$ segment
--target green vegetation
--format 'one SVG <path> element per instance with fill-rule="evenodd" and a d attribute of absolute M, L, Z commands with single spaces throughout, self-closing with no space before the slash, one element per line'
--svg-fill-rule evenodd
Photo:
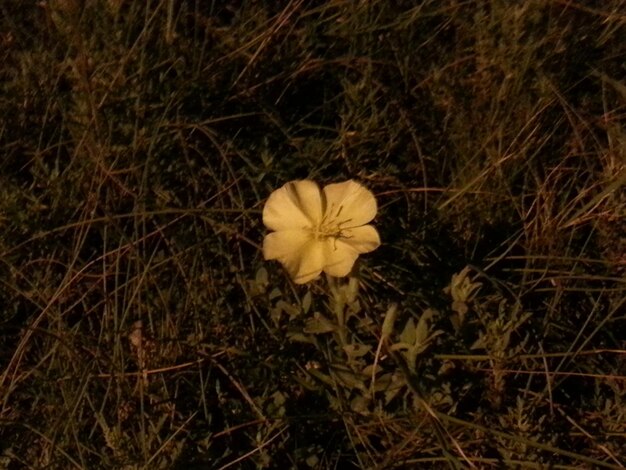
<path fill-rule="evenodd" d="M 0 468 L 116 469 L 223 468 L 617 468 L 626 464 L 626 11 L 624 0 L 220 1 L 196 0 L 1 0 L 0 13 Z M 380 204 L 375 223 L 384 245 L 359 260 L 353 277 L 295 286 L 277 262 L 265 262 L 260 254 L 262 205 L 273 189 L 300 177 L 326 184 L 353 178 L 374 191 Z"/>

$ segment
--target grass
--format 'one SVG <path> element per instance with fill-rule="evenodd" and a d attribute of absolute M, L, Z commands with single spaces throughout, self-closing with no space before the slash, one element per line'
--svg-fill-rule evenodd
<path fill-rule="evenodd" d="M 45 2 L 6 0 L 0 6 L 0 84 L 0 467 L 9 468 L 614 468 L 626 465 L 626 280 L 626 69 L 626 6 L 623 1 L 367 1 L 208 2 L 197 0 L 49 0 Z M 265 230 L 259 217 L 266 197 L 285 182 L 302 177 L 325 183 L 356 178 L 376 193 L 380 209 L 375 221 L 384 245 L 361 259 L 351 280 L 320 280 L 305 286 L 294 285 L 276 262 L 264 262 L 259 249 Z"/>

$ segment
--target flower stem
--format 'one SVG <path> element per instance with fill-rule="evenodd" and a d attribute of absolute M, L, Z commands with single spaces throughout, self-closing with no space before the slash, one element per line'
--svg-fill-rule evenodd
<path fill-rule="evenodd" d="M 343 292 L 339 285 L 336 277 L 328 275 L 326 275 L 330 293 L 330 301 L 331 309 L 335 315 L 338 327 L 337 338 L 342 351 L 345 346 L 349 344 L 347 336 L 347 330 L 345 322 L 345 314 L 346 300 Z"/>

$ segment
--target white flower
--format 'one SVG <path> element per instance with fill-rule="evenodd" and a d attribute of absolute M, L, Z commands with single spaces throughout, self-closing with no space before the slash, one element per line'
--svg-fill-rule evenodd
<path fill-rule="evenodd" d="M 375 198 L 369 190 L 353 180 L 328 185 L 321 190 L 315 182 L 308 180 L 300 180 L 287 183 L 269 196 L 263 211 L 263 224 L 274 232 L 267 234 L 263 242 L 263 255 L 266 260 L 278 260 L 286 269 L 296 283 L 305 283 L 318 277 L 322 271 L 337 277 L 346 276 L 351 270 L 359 254 L 372 251 L 380 245 L 380 238 L 375 228 L 371 225 L 365 225 L 376 216 L 377 206 Z"/>

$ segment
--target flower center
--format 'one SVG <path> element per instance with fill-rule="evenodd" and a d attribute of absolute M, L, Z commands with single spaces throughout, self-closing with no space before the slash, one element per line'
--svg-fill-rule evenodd
<path fill-rule="evenodd" d="M 316 240 L 324 240 L 330 238 L 337 238 L 341 237 L 342 228 L 334 221 L 331 221 L 334 223 L 322 223 L 312 229 L 312 232 Z"/>
<path fill-rule="evenodd" d="M 349 223 L 351 219 L 342 220 L 338 219 L 344 206 L 339 206 L 339 210 L 335 211 L 333 206 L 328 210 L 320 222 L 310 230 L 316 240 L 325 240 L 329 238 L 337 239 L 343 237 L 342 231 L 344 230 L 343 225 Z"/>

